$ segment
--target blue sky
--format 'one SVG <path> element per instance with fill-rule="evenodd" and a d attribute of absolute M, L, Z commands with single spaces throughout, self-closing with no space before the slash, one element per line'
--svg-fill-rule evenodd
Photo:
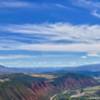
<path fill-rule="evenodd" d="M 67 67 L 78 66 L 88 64 L 96 64 L 100 63 L 100 1 L 98 0 L 0 0 L 0 64 L 3 65 L 10 67 Z"/>

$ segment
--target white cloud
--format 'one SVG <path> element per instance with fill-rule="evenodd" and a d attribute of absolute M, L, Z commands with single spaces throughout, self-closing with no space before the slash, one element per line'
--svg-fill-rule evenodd
<path fill-rule="evenodd" d="M 34 37 L 34 34 L 42 35 L 46 36 L 45 35 L 51 36 L 51 38 L 50 36 L 51 40 L 70 40 L 82 43 L 100 43 L 100 25 L 74 25 L 66 23 L 59 23 L 51 24 L 45 23 L 47 24 L 32 24 L 16 25 L 12 25 L 0 26 L 0 31 L 5 32 L 10 32 L 14 34 L 15 33 L 24 34 L 33 35 Z"/>
<path fill-rule="evenodd" d="M 100 58 L 100 51 L 98 51 L 96 52 L 95 50 L 93 51 L 86 52 L 88 53 L 80 58 L 87 59 L 89 58 L 87 57 L 94 57 L 98 58 L 96 57 Z"/>
<path fill-rule="evenodd" d="M 92 12 L 92 16 L 93 15 L 99 18 L 100 18 L 100 12 L 99 14 L 97 10 L 95 10 Z"/>
<path fill-rule="evenodd" d="M 75 3 L 73 0 L 73 4 L 77 6 L 82 7 L 88 10 L 90 13 L 91 14 L 96 17 L 100 18 L 100 14 L 98 13 L 97 13 L 100 9 L 100 2 L 99 1 L 91 0 L 77 0 Z"/>
<path fill-rule="evenodd" d="M 66 6 L 58 3 L 44 3 L 46 2 L 39 3 L 26 1 L 22 1 L 14 0 L 15 1 L 11 0 L 12 1 L 2 0 L 4 1 L 0 1 L 0 8 L 5 8 L 3 9 L 8 8 L 31 8 L 33 11 L 34 9 L 37 10 L 35 9 L 39 10 L 44 9 L 42 10 L 53 9 L 57 8 L 66 9 L 73 9 L 71 8 Z"/>
<path fill-rule="evenodd" d="M 10 40 L 5 37 L 2 39 L 0 39 L 0 50 L 12 50 L 12 48 L 15 48 L 19 46 L 19 45 L 23 45 L 26 44 L 15 40 Z"/>
<path fill-rule="evenodd" d="M 76 0 L 76 2 L 74 2 L 74 0 L 73 1 L 73 3 L 77 5 L 77 6 L 81 6 L 85 8 L 89 8 L 92 9 L 96 8 L 100 8 L 100 2 L 99 1 L 89 0 Z"/>
<path fill-rule="evenodd" d="M 29 50 L 48 51 L 67 51 L 90 52 L 100 52 L 100 25 L 74 25 L 66 23 L 60 23 L 50 24 L 47 23 L 43 24 L 32 24 L 16 25 L 12 25 L 0 26 L 0 31 L 5 32 L 16 34 L 15 33 L 26 35 L 24 34 L 34 36 L 36 34 L 43 36 L 48 35 L 50 40 L 50 42 L 48 43 L 34 44 L 21 43 L 17 43 L 17 41 L 10 43 L 10 48 L 3 48 L 1 47 L 0 49 L 8 49 L 17 50 L 15 49 L 24 50 Z M 63 44 L 56 43 L 56 44 L 53 42 L 58 40 L 70 40 L 74 42 L 71 44 L 69 43 L 68 45 L 67 43 Z M 15 47 L 14 45 L 15 42 Z"/>
<path fill-rule="evenodd" d="M 16 1 L 1 1 L 0 4 L 0 8 L 19 8 L 26 7 L 24 8 L 28 7 L 32 7 L 32 4 L 28 2 Z"/>
<path fill-rule="evenodd" d="M 67 9 L 65 8 L 69 9 L 73 9 L 71 8 L 61 4 L 55 4 L 56 7 Z"/>
<path fill-rule="evenodd" d="M 28 45 L 19 46 L 19 49 L 30 50 L 44 51 L 65 51 L 72 52 L 70 51 L 75 52 L 100 52 L 100 44 L 85 44 L 79 43 L 81 44 L 73 44 L 65 45 L 51 44 L 38 44 L 34 45 L 36 44 Z"/>
<path fill-rule="evenodd" d="M 0 59 L 3 59 L 1 60 L 6 59 L 23 59 L 32 57 L 33 56 L 25 55 L 0 55 Z"/>

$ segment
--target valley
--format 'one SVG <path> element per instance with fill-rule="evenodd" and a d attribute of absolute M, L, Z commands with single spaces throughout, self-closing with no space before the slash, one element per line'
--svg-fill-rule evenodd
<path fill-rule="evenodd" d="M 57 74 L 52 73 L 40 74 L 30 74 L 16 73 L 18 74 L 12 73 L 14 74 L 6 74 L 0 75 L 0 100 L 66 100 L 64 98 L 68 96 L 69 97 L 81 97 L 82 93 L 84 96 L 87 92 L 88 95 L 90 90 L 91 92 L 95 93 L 94 90 L 94 89 L 98 89 L 96 92 L 99 92 L 99 90 L 98 87 L 100 85 L 99 81 L 92 77 L 80 74 L 72 73 Z M 83 91 L 84 90 L 86 92 L 79 93 L 79 91 Z M 95 87 L 93 88 L 91 90 L 91 87 Z M 61 98 L 61 97 L 65 97 L 62 99 Z M 84 100 L 86 99 L 81 99 Z M 83 90 L 81 90 L 82 88 Z"/>
<path fill-rule="evenodd" d="M 78 89 L 68 90 L 65 91 L 55 95 L 51 97 L 51 100 L 100 100 L 100 84 L 99 86 L 95 86 L 91 87 Z"/>
<path fill-rule="evenodd" d="M 41 69 L 37 68 L 32 69 L 28 68 L 24 69 L 22 68 L 18 69 L 14 68 L 10 68 L 2 66 L 0 68 L 1 75 L 0 73 L 0 100 L 79 100 L 87 100 L 87 98 L 91 100 L 92 99 L 97 100 L 92 97 L 99 98 L 100 92 L 100 72 L 98 71 L 92 72 L 94 71 L 89 70 L 85 71 L 87 67 L 88 70 L 89 68 L 89 66 L 84 67 L 85 70 L 83 70 L 83 67 L 71 68 L 60 68 L 56 69 L 50 68 L 39 68 Z M 95 66 L 92 66 L 92 68 L 95 68 Z"/>

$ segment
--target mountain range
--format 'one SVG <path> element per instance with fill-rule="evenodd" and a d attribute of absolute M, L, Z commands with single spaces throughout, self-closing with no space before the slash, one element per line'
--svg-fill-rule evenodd
<path fill-rule="evenodd" d="M 53 72 L 51 73 L 60 71 L 63 72 L 100 72 L 100 64 L 93 64 L 91 65 L 87 65 L 75 67 L 53 67 L 49 68 L 51 67 L 47 68 L 43 67 L 44 68 L 38 68 L 40 67 L 36 68 L 35 67 L 33 68 L 27 68 L 29 67 L 25 68 L 11 68 L 0 65 L 0 74 L 11 73 L 44 73 Z"/>
<path fill-rule="evenodd" d="M 78 74 L 74 74 L 68 73 L 69 74 L 59 75 L 61 76 L 56 76 L 56 78 L 49 79 L 38 77 L 34 77 L 30 75 L 22 74 L 12 74 L 0 75 L 0 100 L 50 100 L 50 96 L 51 97 L 55 94 L 60 92 L 63 91 L 71 89 L 83 88 L 99 85 L 99 82 L 93 78 L 91 77 Z"/>
<path fill-rule="evenodd" d="M 51 68 L 12 68 L 6 67 L 1 65 L 0 68 L 0 100 L 51 100 L 50 98 L 54 95 L 61 92 L 68 90 L 79 89 L 95 86 L 96 86 L 100 85 L 100 79 L 99 81 L 100 75 L 100 66 L 99 64 L 97 65 L 88 65 L 77 67 L 71 67 Z M 99 75 L 98 77 L 96 76 Z"/>

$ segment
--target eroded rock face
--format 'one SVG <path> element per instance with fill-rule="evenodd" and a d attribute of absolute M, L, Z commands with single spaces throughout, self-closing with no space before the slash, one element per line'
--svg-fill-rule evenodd
<path fill-rule="evenodd" d="M 93 86 L 98 84 L 98 82 L 92 78 L 90 77 L 86 77 L 78 75 L 74 76 L 76 75 L 67 75 L 53 79 L 52 81 L 42 78 L 36 78 L 21 74 L 22 75 L 12 75 L 7 76 L 11 81 L 3 83 L 0 84 L 0 100 L 49 100 L 50 97 L 54 94 L 58 92 L 66 89 L 70 89 L 82 87 Z"/>

